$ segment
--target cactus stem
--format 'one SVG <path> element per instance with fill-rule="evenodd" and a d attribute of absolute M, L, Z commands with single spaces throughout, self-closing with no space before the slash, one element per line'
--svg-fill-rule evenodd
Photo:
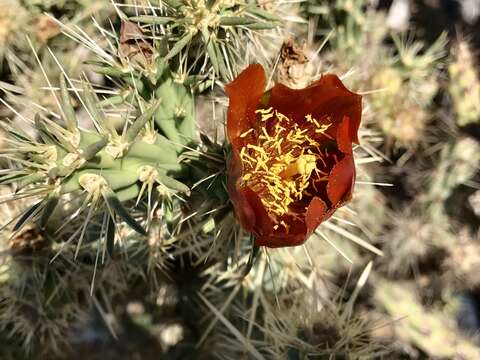
<path fill-rule="evenodd" d="M 75 113 L 68 91 L 66 84 L 65 76 L 62 74 L 60 77 L 60 86 L 63 105 L 63 109 L 65 117 L 65 121 L 67 129 L 72 133 L 76 132 L 78 125 Z"/>
<path fill-rule="evenodd" d="M 152 118 L 161 103 L 161 99 L 157 99 L 151 106 L 151 107 L 144 112 L 141 116 L 139 116 L 129 128 L 126 134 L 126 141 L 130 142 L 134 141 L 137 136 L 144 127 L 148 120 Z"/>

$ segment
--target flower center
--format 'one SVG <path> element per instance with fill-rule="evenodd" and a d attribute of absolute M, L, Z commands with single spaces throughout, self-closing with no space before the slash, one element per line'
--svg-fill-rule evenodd
<path fill-rule="evenodd" d="M 316 182 L 328 180 L 328 171 L 325 171 L 326 165 L 324 158 L 328 156 L 326 148 L 322 154 L 321 146 L 317 140 L 319 135 L 323 135 L 327 138 L 332 139 L 325 131 L 331 126 L 330 122 L 322 124 L 310 115 L 306 116 L 304 121 L 300 124 L 272 108 L 256 110 L 261 119 L 258 130 L 252 128 L 239 136 L 244 138 L 252 134 L 255 141 L 248 143 L 241 149 L 240 154 L 243 165 L 243 174 L 242 179 L 245 185 L 251 188 L 258 195 L 271 219 L 274 221 L 276 230 L 280 225 L 289 230 L 284 216 L 297 217 L 297 212 L 305 209 L 292 208 L 296 202 L 301 201 L 305 195 L 312 196 L 308 191 L 311 184 L 316 191 Z"/>

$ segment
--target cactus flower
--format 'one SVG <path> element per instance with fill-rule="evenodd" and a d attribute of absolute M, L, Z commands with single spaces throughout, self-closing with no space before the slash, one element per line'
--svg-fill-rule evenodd
<path fill-rule="evenodd" d="M 255 245 L 273 247 L 301 245 L 317 227 L 321 223 L 326 220 L 351 197 L 355 180 L 355 169 L 351 143 L 358 143 L 357 133 L 361 118 L 361 96 L 348 90 L 336 75 L 326 75 L 303 89 L 291 89 L 281 84 L 275 84 L 272 89 L 265 91 L 266 77 L 263 68 L 256 63 L 246 69 L 232 82 L 226 86 L 229 102 L 227 125 L 227 136 L 233 149 L 228 163 L 228 191 L 238 220 L 244 229 L 255 234 Z"/>

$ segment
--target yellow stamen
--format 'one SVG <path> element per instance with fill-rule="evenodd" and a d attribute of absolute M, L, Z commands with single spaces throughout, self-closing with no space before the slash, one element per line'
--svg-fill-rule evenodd
<path fill-rule="evenodd" d="M 241 149 L 240 154 L 243 164 L 243 175 L 242 180 L 257 193 L 271 218 L 275 223 L 274 228 L 283 227 L 288 231 L 289 227 L 283 217 L 288 216 L 295 219 L 299 216 L 289 207 L 295 202 L 303 199 L 304 195 L 311 196 L 307 191 L 311 183 L 316 190 L 316 181 L 325 181 L 327 173 L 317 167 L 325 167 L 326 163 L 320 150 L 320 145 L 315 139 L 320 134 L 331 138 L 326 132 L 332 124 L 318 121 L 309 114 L 305 118 L 306 126 L 302 126 L 276 110 L 271 108 L 256 110 L 262 122 L 269 122 L 260 128 L 257 135 L 257 142 L 253 144 L 248 144 Z M 257 130 L 250 129 L 239 136 L 244 137 Z"/>
<path fill-rule="evenodd" d="M 261 114 L 261 119 L 262 121 L 266 121 L 274 116 L 272 109 L 272 107 L 268 108 L 270 109 L 259 109 L 254 113 Z"/>
<path fill-rule="evenodd" d="M 250 129 L 239 136 L 241 137 L 239 138 L 243 138 L 245 137 L 250 133 L 254 131 L 254 129 Z"/>

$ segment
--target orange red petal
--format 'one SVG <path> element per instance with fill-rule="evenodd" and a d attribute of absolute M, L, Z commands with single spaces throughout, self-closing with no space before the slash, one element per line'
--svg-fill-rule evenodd
<path fill-rule="evenodd" d="M 253 64 L 248 67 L 232 82 L 224 87 L 229 99 L 229 103 L 227 125 L 227 137 L 232 144 L 240 135 L 254 126 L 256 121 L 255 116 L 255 111 L 265 90 L 266 82 L 266 78 L 264 70 L 262 66 L 258 64 Z"/>
<path fill-rule="evenodd" d="M 350 199 L 351 193 L 352 193 L 355 179 L 355 173 L 354 160 L 352 155 L 346 155 L 342 160 L 335 165 L 330 173 L 327 188 L 327 194 L 333 208 L 336 208 L 340 204 Z"/>
<path fill-rule="evenodd" d="M 228 168 L 228 190 L 239 222 L 246 230 L 255 234 L 257 245 L 272 247 L 301 245 L 313 231 L 333 214 L 335 210 L 350 199 L 355 181 L 355 167 L 352 152 L 352 143 L 358 142 L 357 134 L 361 118 L 361 96 L 348 90 L 336 75 L 326 75 L 304 89 L 291 89 L 281 84 L 275 84 L 271 91 L 265 92 L 266 78 L 263 68 L 257 64 L 249 66 L 231 83 L 224 87 L 230 99 L 227 122 L 227 136 L 232 146 L 232 152 Z M 300 124 L 305 124 L 305 115 L 311 115 L 320 122 L 332 124 L 327 130 L 328 142 L 324 146 L 331 147 L 332 138 L 336 149 L 336 163 L 332 161 L 332 167 L 329 172 L 327 185 L 318 194 L 314 194 L 307 204 L 301 219 L 292 220 L 287 229 L 281 226 L 275 226 L 257 194 L 242 183 L 242 162 L 239 155 L 240 149 L 251 141 L 249 137 L 239 137 L 250 129 L 258 130 L 261 125 L 255 113 L 257 109 L 271 107 Z"/>

